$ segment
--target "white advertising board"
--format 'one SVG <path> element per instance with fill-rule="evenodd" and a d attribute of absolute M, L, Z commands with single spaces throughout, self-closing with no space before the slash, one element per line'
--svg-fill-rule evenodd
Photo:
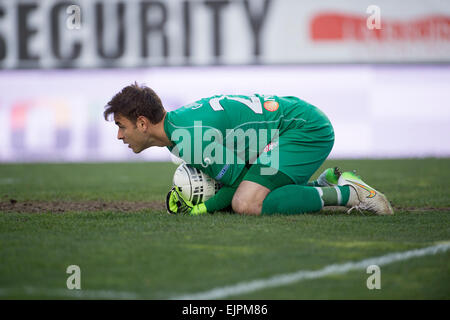
<path fill-rule="evenodd" d="M 113 122 L 106 122 L 103 118 L 104 107 L 116 92 L 135 81 L 152 87 L 160 96 L 165 106 L 169 111 L 201 98 L 217 94 L 251 94 L 255 93 L 297 96 L 317 106 L 327 114 L 332 122 L 336 133 L 336 140 L 331 156 L 335 158 L 360 157 L 399 157 L 450 156 L 450 144 L 448 140 L 450 124 L 450 66 L 435 65 L 385 66 L 356 65 L 350 66 L 284 66 L 272 67 L 252 66 L 248 67 L 174 68 L 86 70 L 53 70 L 3 71 L 0 79 L 0 162 L 32 161 L 87 161 L 170 160 L 169 152 L 164 148 L 150 148 L 136 155 L 117 139 L 117 128 Z"/>
<path fill-rule="evenodd" d="M 344 1 L 326 0 L 217 0 L 213 1 L 185 0 L 152 1 L 138 0 L 121 1 L 117 0 L 77 0 L 69 2 L 62 0 L 18 0 L 0 2 L 0 69 L 33 68 L 80 68 L 178 66 L 192 65 L 197 66 L 259 64 L 340 63 L 379 63 L 450 62 L 450 1 L 434 0 L 413 0 L 407 1 L 377 0 L 375 6 L 372 0 L 348 0 Z"/>

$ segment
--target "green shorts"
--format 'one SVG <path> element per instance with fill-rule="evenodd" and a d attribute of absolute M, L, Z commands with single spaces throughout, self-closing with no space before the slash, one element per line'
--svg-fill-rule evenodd
<path fill-rule="evenodd" d="M 249 180 L 265 186 L 271 190 L 287 184 L 291 184 L 306 185 L 313 174 L 323 163 L 330 153 L 334 144 L 334 133 L 331 123 L 327 122 L 318 128 L 297 128 L 288 130 L 282 134 L 267 147 L 264 152 L 260 154 L 256 161 L 250 168 L 243 180 Z"/>

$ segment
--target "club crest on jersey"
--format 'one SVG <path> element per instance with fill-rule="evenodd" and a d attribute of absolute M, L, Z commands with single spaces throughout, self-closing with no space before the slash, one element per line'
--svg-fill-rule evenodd
<path fill-rule="evenodd" d="M 268 100 L 270 101 L 265 101 L 263 107 L 268 111 L 272 112 L 276 111 L 279 107 L 279 103 L 273 100 Z"/>

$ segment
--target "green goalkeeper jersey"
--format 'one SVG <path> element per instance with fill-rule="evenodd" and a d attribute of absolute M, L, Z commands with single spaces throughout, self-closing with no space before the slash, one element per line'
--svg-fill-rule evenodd
<path fill-rule="evenodd" d="M 236 180 L 246 165 L 253 162 L 270 143 L 290 129 L 304 128 L 306 131 L 322 129 L 329 125 L 329 121 L 322 111 L 310 104 L 296 97 L 290 96 L 281 97 L 272 95 L 262 95 L 256 94 L 251 96 L 239 95 L 219 95 L 202 99 L 173 111 L 167 113 L 164 124 L 165 131 L 169 139 L 173 142 L 174 146 L 168 147 L 171 152 L 193 166 L 225 185 L 232 185 Z"/>

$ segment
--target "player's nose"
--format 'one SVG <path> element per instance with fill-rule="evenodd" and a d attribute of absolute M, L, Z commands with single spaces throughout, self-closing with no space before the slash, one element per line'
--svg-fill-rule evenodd
<path fill-rule="evenodd" d="M 124 137 L 122 133 L 121 134 L 121 130 L 118 130 L 117 139 L 122 140 L 124 139 Z"/>

